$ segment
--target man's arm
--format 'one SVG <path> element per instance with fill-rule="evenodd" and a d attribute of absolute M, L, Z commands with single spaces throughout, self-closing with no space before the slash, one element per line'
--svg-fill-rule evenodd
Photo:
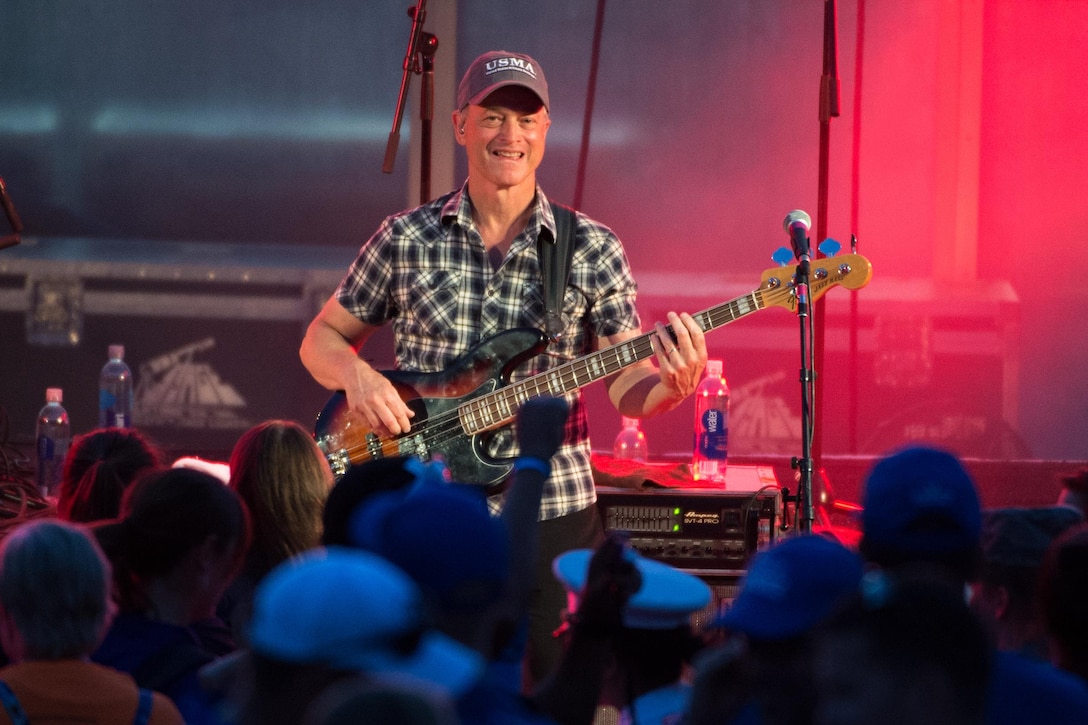
<path fill-rule="evenodd" d="M 358 355 L 358 351 L 377 328 L 357 319 L 340 304 L 334 296 L 330 298 L 308 327 L 299 351 L 303 364 L 317 382 L 330 390 L 344 390 L 349 409 L 361 415 L 378 434 L 395 435 L 410 429 L 409 418 L 414 415 L 389 381 Z"/>
<path fill-rule="evenodd" d="M 628 417 L 645 418 L 674 409 L 698 387 L 707 358 L 704 332 L 689 314 L 669 312 L 668 319 L 673 331 L 671 336 L 663 323 L 656 323 L 651 342 L 657 361 L 657 366 L 648 359 L 627 368 L 606 381 L 610 400 L 621 414 Z M 631 330 L 604 338 L 598 338 L 598 348 L 616 344 L 641 335 L 641 331 Z"/>

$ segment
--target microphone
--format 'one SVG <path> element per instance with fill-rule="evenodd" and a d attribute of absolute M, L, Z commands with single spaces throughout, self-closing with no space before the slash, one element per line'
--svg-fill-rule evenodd
<path fill-rule="evenodd" d="M 809 242 L 807 233 L 811 226 L 811 218 L 807 213 L 801 210 L 793 210 L 786 215 L 783 224 L 785 231 L 790 235 L 792 247 L 795 257 L 800 260 L 809 258 Z"/>

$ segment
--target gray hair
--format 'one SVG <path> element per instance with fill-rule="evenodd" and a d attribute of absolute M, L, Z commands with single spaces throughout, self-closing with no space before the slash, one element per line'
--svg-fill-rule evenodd
<path fill-rule="evenodd" d="M 113 610 L 110 594 L 111 573 L 109 564 L 93 537 L 81 526 L 51 519 L 32 521 L 20 526 L 8 535 L 0 546 L 0 606 L 13 623 L 23 648 L 17 655 L 27 659 L 50 660 L 83 657 L 96 648 L 112 618 Z"/>

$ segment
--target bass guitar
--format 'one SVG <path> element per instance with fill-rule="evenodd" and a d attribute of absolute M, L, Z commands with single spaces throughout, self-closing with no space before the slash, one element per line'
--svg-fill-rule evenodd
<path fill-rule="evenodd" d="M 382 371 L 415 414 L 410 431 L 394 437 L 382 437 L 369 428 L 365 420 L 348 408 L 344 391 L 334 392 L 316 419 L 314 436 L 338 479 L 350 465 L 395 455 L 414 455 L 426 460 L 440 456 L 457 482 L 487 486 L 502 484 L 511 471 L 514 459 L 493 457 L 486 452 L 487 434 L 513 421 L 521 404 L 532 397 L 557 396 L 580 388 L 652 356 L 651 331 L 511 384 L 508 375 L 519 364 L 542 351 L 548 343 L 545 334 L 533 328 L 517 328 L 486 338 L 457 359 L 445 371 L 434 373 Z M 692 315 L 704 332 L 716 329 L 767 307 L 781 307 L 797 312 L 798 298 L 792 272 L 796 267 L 777 267 L 764 272 L 757 290 Z M 810 262 L 809 300 L 813 302 L 834 286 L 859 289 L 870 281 L 872 271 L 871 262 L 858 254 L 817 259 Z"/>

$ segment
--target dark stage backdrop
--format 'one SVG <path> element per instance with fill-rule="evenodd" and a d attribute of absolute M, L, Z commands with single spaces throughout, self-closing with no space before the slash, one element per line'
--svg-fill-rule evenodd
<path fill-rule="evenodd" d="M 1082 221 L 1087 211 L 1088 97 L 1073 92 L 1088 39 L 1088 3 L 985 0 L 972 12 L 925 0 L 867 3 L 860 29 L 858 0 L 838 2 L 838 52 L 842 115 L 831 122 L 828 233 L 845 244 L 853 232 L 876 270 L 853 315 L 844 290 L 830 291 L 823 427 L 827 453 L 865 452 L 905 438 L 926 438 L 989 454 L 1088 459 L 1088 341 L 1080 313 L 1088 301 L 1080 279 L 1088 261 Z M 415 202 L 408 149 L 419 142 L 406 127 L 394 174 L 380 173 L 394 110 L 409 27 L 407 0 L 195 0 L 185 3 L 6 0 L 0 13 L 0 170 L 26 227 L 27 241 L 77 238 L 125 241 L 145 247 L 182 242 L 291 249 L 342 248 L 345 261 L 385 215 Z M 822 0 L 629 1 L 607 4 L 582 206 L 622 236 L 645 293 L 640 306 L 648 324 L 669 309 L 698 309 L 755 287 L 775 248 L 787 243 L 780 221 L 793 208 L 816 212 L 824 4 Z M 542 63 L 552 86 L 553 122 L 541 183 L 558 201 L 573 201 L 596 2 L 472 0 L 437 6 L 431 14 L 456 12 L 451 31 L 442 35 L 435 64 L 449 79 L 484 49 L 528 51 Z M 795 320 L 771 310 L 711 335 L 711 354 L 722 358 L 736 390 L 735 443 L 741 455 L 797 448 L 798 398 Z M 203 338 L 185 327 L 162 345 L 142 342 L 148 309 L 107 322 L 88 311 L 92 334 L 65 373 L 41 381 L 32 373 L 50 353 L 20 336 L 18 320 L 28 307 L 22 273 L 3 270 L 10 250 L 0 252 L 0 307 L 7 316 L 0 367 L 0 406 L 35 410 L 46 383 L 75 389 L 94 379 L 106 340 L 148 352 L 138 365 Z M 291 374 L 314 397 L 297 363 L 297 323 L 271 337 L 265 355 L 287 361 L 265 386 L 274 402 Z M 652 447 L 667 453 L 688 447 L 689 411 L 684 408 L 648 425 Z M 607 448 L 620 419 L 593 390 L 592 422 L 597 447 Z M 454 157 L 445 126 L 449 109 L 438 104 L 435 156 Z M 258 414 L 303 417 L 296 404 L 263 406 Z M 26 435 L 31 422 L 21 412 L 12 429 Z M 217 372 L 246 367 L 224 359 Z M 324 253 L 311 266 L 327 275 Z M 448 80 L 436 97 L 452 98 Z"/>

